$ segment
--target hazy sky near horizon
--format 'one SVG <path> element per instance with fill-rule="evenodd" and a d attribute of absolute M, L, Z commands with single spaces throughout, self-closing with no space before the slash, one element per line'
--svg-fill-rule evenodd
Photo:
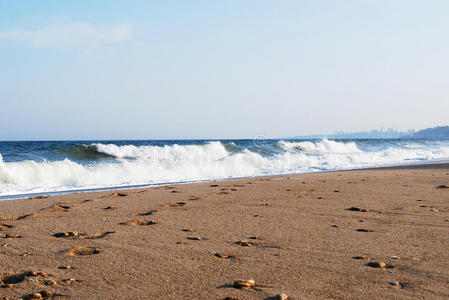
<path fill-rule="evenodd" d="M 278 137 L 391 127 L 402 130 L 448 125 L 449 105 L 449 1 L 383 0 L 202 1 L 79 1 L 20 1 L 0 0 L 0 140 L 112 139 L 229 138 L 251 138 L 257 135 Z"/>

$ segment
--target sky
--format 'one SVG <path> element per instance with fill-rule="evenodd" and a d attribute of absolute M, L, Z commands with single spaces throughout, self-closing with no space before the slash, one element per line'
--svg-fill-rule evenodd
<path fill-rule="evenodd" d="M 248 138 L 259 136 L 271 138 L 345 131 L 360 131 L 383 127 L 401 130 L 423 128 L 449 124 L 449 0 L 339 0 L 205 1 L 65 0 L 18 1 L 0 0 L 0 140 L 145 139 Z"/>

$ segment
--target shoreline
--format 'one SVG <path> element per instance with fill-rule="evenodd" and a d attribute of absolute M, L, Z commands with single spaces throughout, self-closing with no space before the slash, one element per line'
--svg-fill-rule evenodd
<path fill-rule="evenodd" d="M 103 187 L 87 189 L 79 189 L 47 192 L 31 193 L 27 193 L 21 194 L 0 196 L 0 201 L 8 201 L 22 199 L 27 199 L 42 196 L 52 196 L 72 194 L 89 193 L 94 192 L 113 191 L 130 190 L 163 186 L 172 185 L 191 184 L 207 182 L 235 180 L 257 178 L 267 178 L 281 176 L 303 175 L 312 174 L 334 172 L 342 172 L 362 170 L 394 169 L 429 169 L 433 168 L 444 169 L 449 168 L 449 160 L 445 159 L 446 160 L 441 160 L 426 162 L 413 162 L 409 164 L 390 165 L 374 167 L 359 168 L 335 170 L 328 170 L 312 172 L 298 173 L 290 173 L 266 175 L 262 175 L 243 177 L 228 178 L 210 179 L 161 183 L 132 185 L 126 186 Z"/>
<path fill-rule="evenodd" d="M 385 168 L 275 176 L 173 185 L 114 191 L 102 191 L 0 201 L 0 262 L 2 269 L 0 276 L 0 294 L 13 299 L 44 291 L 60 295 L 60 299 L 143 299 L 154 298 L 177 299 L 273 299 L 277 294 L 284 293 L 291 299 L 345 299 L 352 298 L 401 299 L 420 298 L 445 299 L 449 297 L 449 272 L 444 263 L 449 260 L 448 246 L 449 218 L 449 189 L 439 186 L 449 186 L 449 164 L 441 164 L 433 168 Z M 256 287 L 247 289 L 233 288 L 233 282 L 239 279 L 255 279 Z M 369 267 L 373 262 L 385 262 L 386 268 Z"/>

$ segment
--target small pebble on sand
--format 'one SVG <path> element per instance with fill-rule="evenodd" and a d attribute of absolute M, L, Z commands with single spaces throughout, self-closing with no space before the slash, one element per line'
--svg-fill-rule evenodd
<path fill-rule="evenodd" d="M 239 241 L 235 243 L 241 246 L 248 247 L 248 246 L 252 246 L 253 244 L 247 240 L 241 240 L 243 241 Z"/>
<path fill-rule="evenodd" d="M 234 256 L 229 255 L 231 254 L 221 253 L 215 253 L 214 255 L 219 258 L 226 259 L 232 258 Z"/>
<path fill-rule="evenodd" d="M 398 281 L 389 281 L 388 283 L 393 286 L 397 287 L 401 285 L 400 284 Z"/>
<path fill-rule="evenodd" d="M 238 280 L 234 281 L 233 286 L 237 288 L 251 288 L 255 286 L 255 281 L 252 279 L 248 279 L 250 280 Z"/>
<path fill-rule="evenodd" d="M 288 300 L 288 296 L 284 293 L 280 293 L 282 294 L 277 294 L 274 298 L 277 300 Z"/>
<path fill-rule="evenodd" d="M 387 266 L 388 265 L 384 262 L 370 262 L 366 264 L 368 266 L 374 268 L 386 268 Z"/>

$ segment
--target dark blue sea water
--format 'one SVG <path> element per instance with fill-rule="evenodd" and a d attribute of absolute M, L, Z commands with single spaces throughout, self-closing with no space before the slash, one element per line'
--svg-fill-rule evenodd
<path fill-rule="evenodd" d="M 161 140 L 139 141 L 54 141 L 0 142 L 0 197 L 38 193 L 70 191 L 157 184 L 280 174 L 313 172 L 416 163 L 449 159 L 449 140 L 365 139 L 359 140 L 268 140 L 261 138 L 253 140 Z"/>

